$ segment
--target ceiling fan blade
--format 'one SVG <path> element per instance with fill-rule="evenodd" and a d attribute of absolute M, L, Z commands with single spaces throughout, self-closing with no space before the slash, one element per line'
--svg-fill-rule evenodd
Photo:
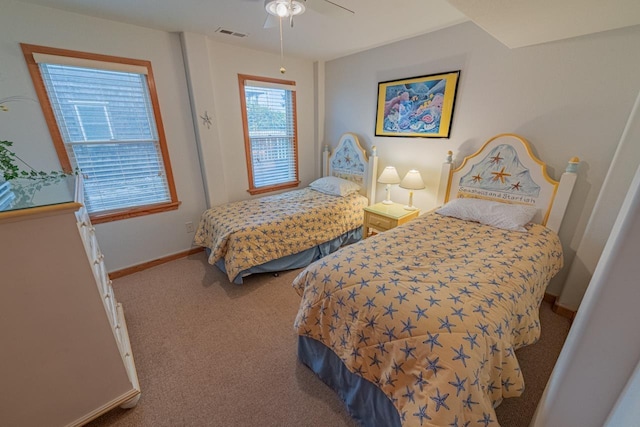
<path fill-rule="evenodd" d="M 275 16 L 267 13 L 267 15 L 264 23 L 263 28 L 267 29 L 274 28 L 278 26 L 278 18 Z"/>
<path fill-rule="evenodd" d="M 333 1 L 327 0 L 304 0 L 307 7 L 325 15 L 338 17 L 343 16 L 352 16 L 355 12 Z"/>

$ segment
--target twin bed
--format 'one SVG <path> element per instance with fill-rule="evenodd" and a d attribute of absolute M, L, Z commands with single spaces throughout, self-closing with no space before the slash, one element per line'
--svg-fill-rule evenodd
<path fill-rule="evenodd" d="M 292 283 L 302 300 L 295 322 L 299 359 L 342 397 L 350 414 L 364 426 L 498 426 L 494 409 L 505 397 L 520 396 L 525 386 L 514 350 L 536 342 L 540 334 L 539 307 L 550 279 L 563 267 L 562 248 L 557 233 L 575 181 L 578 159 L 571 160 L 559 183 L 548 176 L 545 165 L 534 156 L 526 140 L 514 134 L 503 134 L 492 138 L 454 170 L 450 155 L 443 167 L 437 201 L 444 206 L 387 232 L 362 240 L 363 207 L 374 201 L 377 160 L 375 154 L 369 159 L 354 134 L 345 134 L 331 157 L 325 151 L 322 175 L 358 183 L 361 191 L 335 195 L 322 193 L 323 177 L 319 186 L 212 208 L 204 213 L 194 241 L 209 250 L 209 261 L 227 273 L 229 280 L 238 283 L 251 273 L 306 267 Z"/>
<path fill-rule="evenodd" d="M 506 397 L 519 396 L 525 387 L 515 353 L 516 349 L 535 342 L 541 333 L 538 312 L 548 282 L 562 267 L 562 249 L 557 232 L 575 180 L 575 158 L 559 183 L 547 176 L 545 165 L 534 157 L 526 141 L 516 135 L 504 134 L 491 139 L 475 154 L 465 159 L 459 168 L 452 170 L 450 159 L 443 167 L 443 176 L 449 178 L 441 186 L 439 195 L 444 207 L 396 228 L 349 246 L 310 265 L 297 276 L 293 285 L 302 298 L 296 321 L 299 359 L 340 395 L 352 416 L 364 426 L 483 426 L 498 425 L 494 409 Z"/>
<path fill-rule="evenodd" d="M 307 188 L 254 199 L 215 206 L 204 212 L 195 235 L 195 244 L 205 247 L 209 255 L 208 262 L 215 265 L 227 274 L 230 281 L 240 284 L 246 276 L 256 273 L 274 272 L 303 267 L 347 244 L 358 241 L 362 238 L 363 208 L 369 205 L 374 196 L 377 164 L 375 149 L 370 157 L 359 143 L 357 136 L 351 133 L 345 133 L 331 156 L 327 150 L 323 153 L 323 177 L 315 181 Z"/>

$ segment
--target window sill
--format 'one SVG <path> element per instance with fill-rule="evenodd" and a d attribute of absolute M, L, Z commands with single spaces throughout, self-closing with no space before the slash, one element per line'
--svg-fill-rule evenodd
<path fill-rule="evenodd" d="M 149 205 L 126 210 L 106 212 L 104 213 L 90 214 L 90 219 L 93 224 L 97 224 L 132 218 L 142 216 L 174 210 L 178 209 L 178 208 L 181 203 L 180 201 L 173 202 L 153 205 Z"/>
<path fill-rule="evenodd" d="M 255 195 L 270 192 L 291 188 L 298 187 L 301 181 L 296 181 L 292 182 L 265 187 L 255 188 L 251 188 L 247 190 L 251 195 Z"/>

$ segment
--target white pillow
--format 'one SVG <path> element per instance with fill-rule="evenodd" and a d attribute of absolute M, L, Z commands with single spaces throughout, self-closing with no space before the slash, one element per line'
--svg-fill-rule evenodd
<path fill-rule="evenodd" d="M 501 203 L 492 201 L 474 198 L 459 198 L 451 201 L 435 211 L 436 213 L 469 221 L 473 221 L 503 229 L 518 231 L 528 231 L 523 227 L 533 218 L 537 211 L 536 207 L 526 205 Z"/>
<path fill-rule="evenodd" d="M 311 189 L 327 194 L 339 196 L 345 196 L 355 192 L 359 192 L 361 188 L 358 184 L 348 180 L 332 176 L 320 178 L 312 182 L 309 186 Z"/>

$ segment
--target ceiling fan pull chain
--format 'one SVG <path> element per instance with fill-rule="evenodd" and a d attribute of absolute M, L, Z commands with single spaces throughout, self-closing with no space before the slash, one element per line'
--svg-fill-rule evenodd
<path fill-rule="evenodd" d="M 279 21 L 280 39 L 280 46 L 281 62 L 280 73 L 283 74 L 286 72 L 286 68 L 284 66 L 283 44 L 282 20 L 282 17 L 279 17 Z"/>

